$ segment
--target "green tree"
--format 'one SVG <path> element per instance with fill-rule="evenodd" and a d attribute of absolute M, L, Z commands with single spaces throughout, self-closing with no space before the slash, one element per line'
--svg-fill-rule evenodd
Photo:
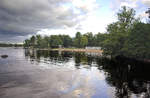
<path fill-rule="evenodd" d="M 87 46 L 88 42 L 88 40 L 86 36 L 82 36 L 81 38 L 80 47 L 85 48 L 83 47 Z"/>
<path fill-rule="evenodd" d="M 40 35 L 36 35 L 36 47 L 39 48 L 49 48 L 50 46 L 50 38 L 47 36 L 43 37 Z"/>
<path fill-rule="evenodd" d="M 74 40 L 74 45 L 79 48 L 81 48 L 81 40 L 82 36 L 80 32 L 78 32 L 77 31 L 76 36 Z"/>
<path fill-rule="evenodd" d="M 43 38 L 42 40 L 41 38 L 40 47 L 41 48 L 48 48 L 48 44 L 46 40 Z"/>
<path fill-rule="evenodd" d="M 72 38 L 68 35 L 59 35 L 59 36 L 61 39 L 63 43 L 63 47 L 67 47 L 72 46 Z"/>
<path fill-rule="evenodd" d="M 44 37 L 45 43 L 45 47 L 48 48 L 50 47 L 50 37 L 46 36 Z"/>
<path fill-rule="evenodd" d="M 41 35 L 36 35 L 36 47 L 39 48 L 41 47 L 41 43 L 42 39 Z"/>
<path fill-rule="evenodd" d="M 24 42 L 23 46 L 25 47 L 29 47 L 30 45 L 30 40 L 28 39 L 27 38 Z"/>
<path fill-rule="evenodd" d="M 52 48 L 58 48 L 60 44 L 61 46 L 63 43 L 61 39 L 58 35 L 51 35 L 50 40 L 50 44 Z"/>
<path fill-rule="evenodd" d="M 35 36 L 32 36 L 30 39 L 30 45 L 34 48 L 36 45 L 36 40 Z"/>
<path fill-rule="evenodd" d="M 150 58 L 150 24 L 147 24 L 139 22 L 140 23 L 135 24 L 133 28 L 129 34 L 128 40 L 126 42 L 124 49 L 124 53 L 125 53 L 124 55 L 129 57 L 144 58 Z"/>
<path fill-rule="evenodd" d="M 108 54 L 114 56 L 118 55 L 122 55 L 124 54 L 124 50 L 123 50 L 125 43 L 128 38 L 128 36 L 130 32 L 133 27 L 132 25 L 136 22 L 136 19 L 134 18 L 135 12 L 133 9 L 125 7 L 122 7 L 122 8 L 117 15 L 118 17 L 118 21 L 109 25 L 108 24 L 107 31 L 109 33 L 106 40 L 104 40 L 103 44 L 104 54 Z"/>
<path fill-rule="evenodd" d="M 95 44 L 94 40 L 95 42 L 94 38 L 94 34 L 93 36 L 92 32 L 89 32 L 83 35 L 86 36 L 88 40 L 88 42 L 87 46 L 94 46 Z"/>
<path fill-rule="evenodd" d="M 94 38 L 94 45 L 97 46 L 102 47 L 103 45 L 104 40 L 106 40 L 108 36 L 108 34 L 106 33 L 102 34 L 104 33 L 99 33 L 95 35 Z"/>

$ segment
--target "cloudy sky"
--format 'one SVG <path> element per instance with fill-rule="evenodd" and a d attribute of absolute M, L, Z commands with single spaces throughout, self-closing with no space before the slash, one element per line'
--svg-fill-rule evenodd
<path fill-rule="evenodd" d="M 32 35 L 39 34 L 45 35 L 60 34 L 68 34 L 73 37 L 77 31 L 79 31 L 83 33 L 90 32 L 96 33 L 99 32 L 105 32 L 106 30 L 106 26 L 110 23 L 116 20 L 116 13 L 121 6 L 128 6 L 133 8 L 137 11 L 137 15 L 141 17 L 146 17 L 145 13 L 144 13 L 150 5 L 150 0 L 0 0 L 0 42 L 21 42 Z"/>

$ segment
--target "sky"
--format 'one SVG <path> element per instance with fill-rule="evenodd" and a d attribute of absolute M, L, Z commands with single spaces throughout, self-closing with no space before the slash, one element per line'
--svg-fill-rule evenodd
<path fill-rule="evenodd" d="M 107 25 L 117 20 L 116 15 L 116 14 L 122 6 L 127 6 L 135 9 L 136 11 L 136 17 L 140 17 L 143 21 L 147 16 L 148 15 L 144 13 L 150 6 L 150 0 L 0 0 L 0 42 L 5 42 L 20 43 L 22 42 L 33 35 L 39 34 L 43 35 L 66 34 L 71 35 L 69 36 L 74 37 L 76 32 L 86 33 L 88 32 L 92 32 L 95 34 L 99 32 L 101 33 L 105 33 L 106 31 Z"/>

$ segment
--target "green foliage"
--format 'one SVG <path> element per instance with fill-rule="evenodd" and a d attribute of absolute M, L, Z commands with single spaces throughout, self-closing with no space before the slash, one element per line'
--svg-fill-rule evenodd
<path fill-rule="evenodd" d="M 30 45 L 34 47 L 35 47 L 36 43 L 36 39 L 35 36 L 32 36 L 30 39 Z"/>
<path fill-rule="evenodd" d="M 82 36 L 81 38 L 80 47 L 82 47 L 82 48 L 86 46 L 88 44 L 88 40 L 86 36 Z"/>
<path fill-rule="evenodd" d="M 135 13 L 134 9 L 128 8 L 124 6 L 123 6 L 121 10 L 119 11 L 117 15 L 118 17 L 118 24 L 119 22 L 118 26 L 119 25 L 121 30 L 125 31 L 129 31 L 128 30 L 132 25 L 133 21 L 134 23 L 135 17 L 134 19 Z"/>
<path fill-rule="evenodd" d="M 48 42 L 44 39 L 42 39 L 40 43 L 40 48 L 48 48 Z"/>
<path fill-rule="evenodd" d="M 24 45 L 22 46 L 26 47 L 29 47 L 30 45 L 30 40 L 27 39 L 24 41 Z"/>
<path fill-rule="evenodd" d="M 134 17 L 135 13 L 136 12 L 132 9 L 124 7 L 122 7 L 122 8 L 118 14 L 117 13 L 118 17 L 118 21 L 109 25 L 108 24 L 107 31 L 109 33 L 106 40 L 104 40 L 103 44 L 104 54 L 107 54 L 115 56 L 118 55 L 123 55 L 124 53 L 125 52 L 121 49 L 123 49 L 127 39 L 128 39 L 128 36 L 132 28 L 132 26 L 136 21 Z"/>
<path fill-rule="evenodd" d="M 81 38 L 82 36 L 80 32 L 78 32 L 77 31 L 76 36 L 74 40 L 74 43 L 75 47 L 81 48 Z"/>
<path fill-rule="evenodd" d="M 94 43 L 92 43 L 96 46 L 101 46 L 102 47 L 104 43 L 104 40 L 106 40 L 108 36 L 108 34 L 107 33 L 101 34 L 103 33 L 99 33 L 97 34 L 96 34 L 94 38 L 93 37 Z"/>
<path fill-rule="evenodd" d="M 41 35 L 36 35 L 36 41 L 37 39 L 36 43 L 36 47 L 39 48 L 40 48 L 40 47 L 42 43 L 41 44 L 42 39 Z"/>
<path fill-rule="evenodd" d="M 42 37 L 41 35 L 32 36 L 30 39 L 26 39 L 24 42 L 24 47 L 40 48 L 58 48 L 60 44 L 63 47 L 67 48 L 71 47 L 84 48 L 87 46 L 101 46 L 103 41 L 106 38 L 104 37 L 108 34 L 97 33 L 99 34 L 93 35 L 92 32 L 88 33 L 87 33 L 83 35 L 79 32 L 77 32 L 75 38 L 72 38 L 68 35 L 54 35 Z"/>
<path fill-rule="evenodd" d="M 129 8 L 123 7 L 122 10 L 119 11 L 118 16 L 118 21 L 109 25 L 108 26 L 107 31 L 108 33 L 106 39 L 104 37 L 104 40 L 101 45 L 103 50 L 104 50 L 104 54 L 114 56 L 122 55 L 123 56 L 137 58 L 150 58 L 150 24 L 146 24 L 141 22 L 137 19 L 134 18 L 135 12 L 134 10 Z M 100 39 L 99 37 L 98 39 Z"/>
<path fill-rule="evenodd" d="M 70 36 L 66 35 L 59 35 L 59 36 L 61 39 L 63 43 L 62 46 L 64 47 L 68 47 L 73 45 L 72 38 Z"/>
<path fill-rule="evenodd" d="M 83 48 L 88 45 L 88 39 L 86 35 L 87 34 L 83 35 L 79 32 L 78 33 L 77 31 L 76 36 L 74 40 L 74 43 L 75 47 L 82 48 Z"/>
<path fill-rule="evenodd" d="M 93 46 L 95 44 L 94 39 L 94 34 L 93 36 L 92 32 L 89 32 L 83 35 L 86 36 L 88 41 L 87 47 L 88 46 Z"/>
<path fill-rule="evenodd" d="M 43 40 L 45 40 L 45 42 L 44 46 L 47 48 L 51 47 L 50 46 L 50 37 L 46 36 L 45 36 Z"/>
<path fill-rule="evenodd" d="M 124 55 L 126 56 L 140 58 L 150 58 L 150 24 L 138 23 L 136 24 L 135 24 L 133 29 L 131 31 L 128 37 L 128 40 L 127 40 L 123 49 L 124 51 Z"/>
<path fill-rule="evenodd" d="M 23 45 L 24 44 L 19 44 L 15 43 L 17 44 L 9 43 L 0 43 L 0 47 L 22 47 Z"/>
<path fill-rule="evenodd" d="M 52 48 L 58 48 L 58 46 L 63 44 L 62 40 L 61 39 L 58 35 L 51 35 L 50 40 L 50 44 Z"/>

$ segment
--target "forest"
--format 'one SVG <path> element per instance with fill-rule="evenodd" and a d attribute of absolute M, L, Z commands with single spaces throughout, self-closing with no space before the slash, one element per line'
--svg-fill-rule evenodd
<path fill-rule="evenodd" d="M 104 33 L 100 33 L 94 34 L 91 32 L 85 33 L 87 34 L 83 34 L 80 32 L 75 33 L 77 34 L 73 38 L 68 35 L 55 35 L 45 36 L 37 35 L 33 36 L 30 38 L 25 40 L 24 43 L 24 47 L 29 48 L 57 48 L 60 46 L 66 48 L 84 48 L 87 46 L 93 47 L 97 46 L 102 48 L 104 56 L 105 55 L 110 55 L 114 57 L 115 57 L 119 55 L 127 57 L 145 59 L 149 59 L 150 57 L 150 22 L 147 18 L 147 22 L 143 22 L 139 19 L 141 18 L 136 18 L 136 13 L 134 9 L 127 7 L 124 6 L 118 11 L 117 16 L 117 21 L 116 21 L 112 23 L 107 26 L 107 31 Z"/>

